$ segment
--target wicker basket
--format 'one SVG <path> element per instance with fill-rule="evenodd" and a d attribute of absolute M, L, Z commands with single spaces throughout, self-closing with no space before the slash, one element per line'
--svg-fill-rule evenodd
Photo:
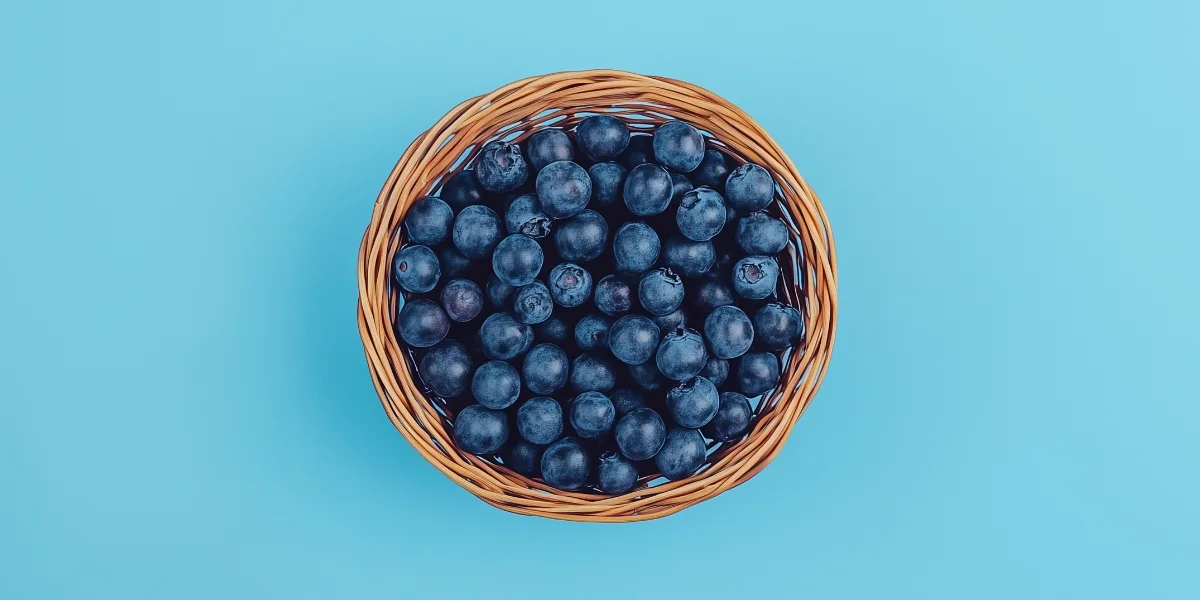
<path fill-rule="evenodd" d="M 359 253 L 358 275 L 360 296 L 358 322 L 370 371 L 381 402 L 394 425 L 427 460 L 464 488 L 490 504 L 515 513 L 578 521 L 621 522 L 656 519 L 713 497 L 752 478 L 776 456 L 824 378 L 836 334 L 837 268 L 831 228 L 818 198 L 770 136 L 744 112 L 709 91 L 681 81 L 612 70 L 592 70 L 550 74 L 517 81 L 488 94 L 462 102 L 411 143 L 391 173 L 378 196 Z M 546 125 L 568 129 L 589 113 L 603 112 L 624 119 L 633 128 L 651 128 L 670 119 L 683 119 L 709 135 L 708 143 L 739 162 L 753 161 L 773 172 L 780 189 L 772 209 L 789 224 L 793 239 L 787 251 L 792 260 L 781 260 L 783 297 L 803 312 L 804 332 L 799 347 L 784 354 L 780 386 L 758 402 L 752 429 L 743 440 L 713 447 L 699 473 L 681 481 L 643 480 L 635 490 L 618 497 L 557 490 L 484 459 L 458 451 L 452 440 L 452 419 L 446 408 L 425 398 L 409 353 L 396 338 L 394 325 L 399 297 L 389 278 L 390 258 L 403 242 L 401 224 L 410 202 L 435 191 L 445 177 L 462 168 L 484 142 L 498 138 L 522 140 Z"/>

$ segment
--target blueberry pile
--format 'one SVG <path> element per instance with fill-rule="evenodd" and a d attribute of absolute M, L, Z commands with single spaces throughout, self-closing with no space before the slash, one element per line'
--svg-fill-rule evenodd
<path fill-rule="evenodd" d="M 719 149 L 707 148 L 703 134 L 683 121 L 670 121 L 649 135 L 633 135 L 624 122 L 612 116 L 589 116 L 570 131 L 546 128 L 532 135 L 523 146 L 498 140 L 485 144 L 468 168 L 444 180 L 438 197 L 422 197 L 409 208 L 404 223 L 408 243 L 393 256 L 393 278 L 406 297 L 397 319 L 397 334 L 411 348 L 428 395 L 440 398 L 454 419 L 453 437 L 460 450 L 486 457 L 559 489 L 624 494 L 653 473 L 676 481 L 700 469 L 712 442 L 734 442 L 748 433 L 754 412 L 752 402 L 779 385 L 782 352 L 801 339 L 802 314 L 778 301 L 779 258 L 790 240 L 785 222 L 766 212 L 776 193 L 769 171 L 756 164 L 737 164 Z"/>

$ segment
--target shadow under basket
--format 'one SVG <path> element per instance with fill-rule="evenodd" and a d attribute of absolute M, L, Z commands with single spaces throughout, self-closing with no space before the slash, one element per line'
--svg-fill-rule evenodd
<path fill-rule="evenodd" d="M 489 504 L 510 512 L 574 521 L 621 522 L 646 520 L 666 516 L 715 496 L 746 481 L 762 470 L 780 452 L 794 425 L 816 393 L 828 366 L 836 332 L 837 264 L 831 228 L 819 200 L 787 156 L 755 121 L 729 102 L 700 87 L 672 79 L 608 70 L 557 73 L 520 80 L 490 93 L 462 102 L 409 145 L 379 193 L 360 250 L 358 262 L 359 301 L 358 322 L 372 379 L 388 417 L 415 449 L 449 478 Z M 771 172 L 777 184 L 776 198 L 769 210 L 786 221 L 792 238 L 780 262 L 782 277 L 778 292 L 782 301 L 801 310 L 804 326 L 800 343 L 784 354 L 779 387 L 758 399 L 751 429 L 742 439 L 712 446 L 699 472 L 680 481 L 644 478 L 632 492 L 615 496 L 558 490 L 486 459 L 459 451 L 452 440 L 452 417 L 441 399 L 426 397 L 407 348 L 396 338 L 395 318 L 402 299 L 390 279 L 391 256 L 404 242 L 401 231 L 404 215 L 413 200 L 434 194 L 447 177 L 467 166 L 483 143 L 496 139 L 521 142 L 544 126 L 570 130 L 583 117 L 601 113 L 624 119 L 634 134 L 673 119 L 685 120 L 704 133 L 708 147 L 722 151 L 734 161 L 759 163 Z"/>

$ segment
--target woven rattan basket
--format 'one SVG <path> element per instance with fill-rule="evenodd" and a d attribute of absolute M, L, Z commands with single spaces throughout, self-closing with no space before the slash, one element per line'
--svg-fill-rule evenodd
<path fill-rule="evenodd" d="M 377 199 L 359 252 L 358 275 L 360 297 L 358 323 L 371 375 L 387 415 L 407 440 L 433 465 L 464 488 L 490 504 L 515 513 L 578 521 L 615 522 L 646 520 L 668 515 L 713 497 L 752 478 L 778 454 L 796 422 L 814 396 L 826 372 L 835 337 L 837 301 L 837 266 L 831 228 L 817 197 L 782 150 L 757 123 L 737 107 L 706 90 L 681 81 L 612 70 L 591 70 L 557 73 L 520 80 L 484 95 L 462 102 L 411 143 L 387 179 Z M 544 125 L 570 129 L 587 113 L 605 112 L 626 120 L 632 128 L 651 128 L 669 119 L 682 119 L 709 135 L 709 146 L 723 151 L 736 162 L 755 161 L 774 173 L 779 189 L 773 210 L 790 225 L 793 240 L 786 251 L 792 260 L 780 260 L 783 273 L 780 293 L 784 301 L 800 309 L 805 320 L 801 345 L 785 354 L 780 386 L 758 402 L 752 429 L 743 440 L 713 447 L 699 473 L 681 481 L 645 478 L 636 490 L 617 497 L 557 490 L 479 457 L 459 451 L 452 442 L 452 417 L 444 406 L 424 397 L 410 354 L 396 336 L 394 322 L 400 298 L 389 277 L 391 256 L 404 243 L 401 224 L 408 206 L 417 198 L 434 193 L 445 178 L 466 166 L 476 150 L 489 139 L 523 140 Z"/>

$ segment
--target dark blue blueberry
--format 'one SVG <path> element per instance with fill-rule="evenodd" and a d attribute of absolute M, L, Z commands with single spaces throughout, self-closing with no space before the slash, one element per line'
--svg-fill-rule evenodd
<path fill-rule="evenodd" d="M 455 398 L 465 393 L 471 380 L 473 363 L 465 346 L 456 341 L 446 340 L 436 346 L 423 356 L 418 366 L 418 372 L 424 384 L 438 396 L 445 398 Z"/>
<path fill-rule="evenodd" d="M 669 332 L 686 325 L 687 321 L 687 317 L 684 310 L 681 308 L 665 315 L 652 315 L 651 318 L 661 332 Z"/>
<path fill-rule="evenodd" d="M 607 206 L 612 205 L 621 198 L 624 181 L 628 172 L 623 166 L 614 162 L 603 162 L 592 165 L 588 170 L 592 183 L 592 195 L 591 200 L 595 206 Z"/>
<path fill-rule="evenodd" d="M 665 123 L 653 135 L 653 151 L 657 162 L 677 172 L 690 172 L 697 168 L 704 157 L 705 145 L 704 138 L 696 128 L 684 122 L 675 120 Z"/>
<path fill-rule="evenodd" d="M 460 211 L 470 205 L 480 204 L 483 199 L 483 191 L 473 170 L 467 169 L 452 176 L 447 180 L 440 191 L 439 196 L 445 202 L 456 212 Z"/>
<path fill-rule="evenodd" d="M 765 256 L 749 256 L 738 261 L 733 267 L 733 286 L 736 293 L 745 298 L 755 300 L 763 299 L 775 293 L 776 281 L 779 275 L 779 266 L 773 258 Z"/>
<path fill-rule="evenodd" d="M 511 308 L 513 297 L 515 292 L 515 288 L 501 280 L 493 273 L 489 278 L 486 289 L 487 294 L 489 299 L 495 307 L 502 310 Z"/>
<path fill-rule="evenodd" d="M 694 241 L 682 236 L 671 236 L 664 245 L 662 255 L 662 261 L 676 272 L 686 277 L 697 277 L 712 270 L 715 260 L 715 250 L 711 241 Z"/>
<path fill-rule="evenodd" d="M 573 339 L 573 331 L 571 327 L 563 317 L 558 315 L 552 315 L 550 318 L 534 326 L 535 341 L 543 343 L 551 343 L 561 347 L 565 345 Z"/>
<path fill-rule="evenodd" d="M 442 274 L 444 277 L 453 279 L 463 277 L 467 272 L 470 267 L 470 262 L 458 249 L 451 245 L 447 245 L 438 251 L 439 262 L 441 266 Z"/>
<path fill-rule="evenodd" d="M 751 214 L 739 220 L 736 233 L 736 241 L 748 254 L 771 255 L 778 254 L 786 247 L 789 237 L 787 228 L 783 221 L 760 211 Z"/>
<path fill-rule="evenodd" d="M 574 162 L 558 161 L 548 165 L 538 173 L 535 185 L 538 198 L 545 213 L 556 220 L 576 215 L 587 206 L 591 196 L 591 180 L 586 170 Z"/>
<path fill-rule="evenodd" d="M 615 316 L 629 311 L 632 306 L 632 290 L 624 281 L 613 275 L 609 275 L 600 280 L 595 287 L 594 298 L 595 304 L 600 311 L 610 316 Z"/>
<path fill-rule="evenodd" d="M 476 176 L 482 188 L 492 192 L 509 192 L 517 189 L 525 182 L 528 176 L 528 168 L 518 146 L 507 142 L 493 141 L 484 145 L 474 164 Z"/>
<path fill-rule="evenodd" d="M 621 494 L 631 491 L 637 485 L 638 471 L 634 464 L 616 452 L 608 451 L 601 455 L 597 475 L 599 488 L 603 493 L 612 495 Z"/>
<path fill-rule="evenodd" d="M 698 376 L 681 383 L 668 392 L 666 400 L 667 409 L 675 422 L 680 426 L 695 429 L 701 427 L 709 422 L 717 412 L 719 404 L 719 396 L 715 385 L 706 378 Z"/>
<path fill-rule="evenodd" d="M 615 437 L 617 445 L 623 455 L 632 460 L 646 460 L 655 456 L 663 446 L 667 432 L 664 422 L 657 412 L 649 408 L 641 407 L 633 410 L 619 419 L 615 428 Z"/>
<path fill-rule="evenodd" d="M 563 131 L 559 129 L 542 129 L 531 136 L 526 143 L 526 148 L 529 160 L 529 164 L 536 173 L 550 163 L 558 161 L 571 161 L 574 157 L 574 148 L 569 136 Z"/>
<path fill-rule="evenodd" d="M 658 235 L 650 226 L 643 222 L 627 222 L 616 233 L 613 238 L 614 258 L 617 270 L 626 274 L 641 274 L 651 268 L 658 258 L 661 246 Z"/>
<path fill-rule="evenodd" d="M 411 204 L 404 221 L 409 240 L 413 243 L 430 246 L 438 245 L 449 237 L 454 218 L 453 211 L 447 203 L 437 197 L 423 197 Z"/>
<path fill-rule="evenodd" d="M 472 378 L 471 389 L 474 396 L 479 403 L 489 408 L 499 410 L 509 407 L 516 401 L 520 393 L 521 385 L 521 379 L 516 369 L 507 363 L 499 360 L 494 360 L 483 364 L 475 372 Z"/>
<path fill-rule="evenodd" d="M 676 214 L 676 221 L 680 231 L 685 237 L 695 241 L 706 241 L 717 235 L 725 225 L 726 211 L 723 198 L 718 193 L 707 187 L 701 187 L 688 192 L 683 196 Z"/>
<path fill-rule="evenodd" d="M 450 321 L 444 310 L 433 301 L 425 298 L 405 302 L 400 310 L 397 321 L 397 329 L 400 336 L 408 345 L 421 348 L 430 347 L 444 339 L 449 329 Z"/>
<path fill-rule="evenodd" d="M 534 239 L 522 234 L 514 234 L 506 237 L 498 245 L 493 254 L 493 271 L 501 280 L 515 287 L 523 286 L 529 284 L 535 280 L 543 265 L 543 253 L 541 247 Z"/>
<path fill-rule="evenodd" d="M 753 416 L 753 410 L 747 398 L 742 394 L 734 392 L 725 392 L 720 394 L 718 411 L 714 417 L 702 430 L 705 435 L 717 441 L 727 442 L 739 438 L 749 429 Z"/>
<path fill-rule="evenodd" d="M 475 282 L 467 279 L 454 279 L 447 283 L 441 291 L 441 300 L 445 311 L 450 319 L 457 322 L 467 322 L 479 315 L 483 308 L 483 293 Z"/>
<path fill-rule="evenodd" d="M 557 345 L 545 343 L 533 347 L 526 355 L 523 367 L 523 374 L 525 383 L 529 390 L 538 394 L 550 394 L 564 387 L 567 383 L 569 372 L 569 363 L 566 353 Z"/>
<path fill-rule="evenodd" d="M 574 359 L 572 364 L 570 378 L 573 389 L 578 393 L 589 392 L 608 392 L 615 387 L 616 377 L 612 362 L 596 353 L 584 353 Z"/>
<path fill-rule="evenodd" d="M 774 195 L 774 181 L 768 171 L 761 166 L 751 163 L 746 163 L 735 168 L 727 178 L 725 186 L 725 198 L 730 205 L 742 214 L 746 214 L 766 208 L 772 200 Z"/>
<path fill-rule="evenodd" d="M 778 359 L 775 355 L 767 352 L 750 352 L 742 356 L 738 363 L 736 373 L 736 383 L 741 392 L 749 397 L 755 397 L 774 389 L 779 383 L 780 367 Z"/>
<path fill-rule="evenodd" d="M 536 194 L 528 193 L 517 197 L 509 205 L 505 214 L 505 221 L 506 231 L 510 234 L 523 234 L 533 238 L 542 238 L 550 233 L 552 220 L 543 210 Z"/>
<path fill-rule="evenodd" d="M 678 480 L 686 478 L 693 474 L 703 464 L 706 454 L 706 449 L 703 437 L 698 430 L 677 427 L 671 429 L 667 434 L 662 448 L 655 456 L 655 462 L 660 473 L 666 478 L 672 480 Z"/>
<path fill-rule="evenodd" d="M 582 305 L 592 296 L 592 279 L 590 274 L 580 266 L 570 263 L 560 263 L 552 269 L 548 278 L 550 293 L 555 302 L 564 307 L 574 307 Z"/>
<path fill-rule="evenodd" d="M 667 381 L 654 362 L 649 361 L 640 365 L 629 365 L 628 369 L 631 381 L 640 388 L 647 391 L 652 391 L 660 389 L 666 385 Z"/>
<path fill-rule="evenodd" d="M 502 412 L 486 408 L 480 405 L 470 405 L 463 409 L 457 416 L 454 423 L 454 430 L 453 434 L 456 445 L 465 452 L 478 455 L 490 454 L 500 449 L 508 439 L 508 425 L 507 416 Z"/>
<path fill-rule="evenodd" d="M 628 209 L 636 215 L 643 216 L 657 215 L 665 211 L 671 200 L 673 187 L 671 175 L 666 169 L 658 165 L 650 163 L 646 163 L 634 167 L 627 176 L 623 188 L 623 199 Z"/>
<path fill-rule="evenodd" d="M 520 436 L 531 443 L 544 445 L 549 444 L 558 438 L 562 433 L 564 425 L 563 412 L 560 403 L 552 398 L 544 397 L 535 397 L 526 401 L 517 411 L 517 426 Z"/>
<path fill-rule="evenodd" d="M 735 299 L 732 289 L 724 279 L 714 273 L 709 273 L 699 278 L 694 285 L 688 287 L 692 291 L 690 300 L 695 317 L 705 318 L 715 309 L 719 307 L 733 304 Z"/>
<path fill-rule="evenodd" d="M 529 325 L 519 322 L 509 312 L 491 314 L 483 323 L 479 333 L 482 350 L 488 357 L 497 360 L 508 360 L 522 354 L 528 350 L 532 343 L 532 330 Z"/>
<path fill-rule="evenodd" d="M 673 312 L 679 308 L 685 296 L 683 281 L 674 272 L 667 268 L 661 268 L 646 273 L 638 283 L 638 297 L 643 308 L 653 315 L 665 315 Z"/>
<path fill-rule="evenodd" d="M 622 164 L 630 170 L 641 164 L 654 162 L 652 143 L 652 137 L 649 135 L 632 135 L 626 149 L 621 158 Z"/>
<path fill-rule="evenodd" d="M 762 307 L 754 315 L 752 319 L 757 341 L 760 346 L 769 350 L 782 350 L 793 346 L 798 341 L 803 325 L 801 314 L 795 308 L 776 303 L 772 303 Z"/>
<path fill-rule="evenodd" d="M 705 321 L 704 334 L 712 354 L 718 358 L 729 359 L 738 357 L 748 351 L 754 340 L 754 329 L 750 319 L 739 307 L 729 305 L 719 307 L 712 311 Z"/>
<path fill-rule="evenodd" d="M 589 464 L 591 460 L 587 451 L 576 439 L 569 437 L 558 440 L 549 446 L 542 455 L 541 464 L 542 479 L 550 486 L 564 490 L 574 490 L 584 485 L 589 475 Z"/>
<path fill-rule="evenodd" d="M 463 255 L 472 260 L 479 260 L 490 259 L 493 251 L 499 243 L 503 236 L 501 224 L 498 215 L 490 208 L 480 205 L 473 205 L 465 208 L 456 217 L 452 233 L 453 243 Z"/>
<path fill-rule="evenodd" d="M 595 391 L 588 391 L 578 395 L 570 404 L 570 423 L 580 437 L 587 439 L 595 439 L 607 434 L 611 429 L 615 420 L 616 412 L 611 400 L 605 394 Z"/>
<path fill-rule="evenodd" d="M 696 169 L 688 174 L 696 186 L 707 186 L 719 192 L 723 189 L 730 170 L 725 154 L 715 149 L 710 149 L 705 151 L 703 159 Z"/>
<path fill-rule="evenodd" d="M 641 364 L 647 362 L 654 354 L 657 348 L 659 339 L 659 331 L 657 326 L 647 317 L 640 315 L 627 315 L 617 320 L 612 326 L 609 333 L 609 347 L 615 357 L 627 364 Z"/>
<path fill-rule="evenodd" d="M 722 385 L 728 377 L 729 369 L 729 361 L 710 356 L 707 361 L 705 366 L 700 373 L 699 376 L 706 378 L 718 387 Z"/>
<path fill-rule="evenodd" d="M 677 381 L 683 381 L 696 376 L 705 366 L 707 359 L 707 354 L 702 336 L 697 332 L 691 329 L 684 328 L 675 330 L 667 334 L 660 344 L 656 354 L 656 364 L 660 372 L 669 379 Z"/>
<path fill-rule="evenodd" d="M 514 296 L 514 313 L 518 321 L 531 325 L 541 323 L 550 317 L 553 310 L 553 300 L 547 287 L 539 281 L 534 282 L 518 288 Z"/>
<path fill-rule="evenodd" d="M 586 261 L 595 259 L 602 253 L 606 244 L 608 232 L 607 223 L 603 217 L 594 211 L 590 210 L 583 210 L 574 216 L 557 223 L 554 229 L 554 242 L 559 255 L 566 261 Z"/>
<path fill-rule="evenodd" d="M 504 464 L 514 471 L 527 477 L 538 477 L 540 473 L 540 461 L 542 449 L 538 446 L 524 440 L 518 440 L 510 445 L 503 455 Z"/>
<path fill-rule="evenodd" d="M 684 175 L 677 173 L 672 173 L 672 193 L 671 204 L 677 206 L 685 195 L 694 189 L 692 182 Z"/>
<path fill-rule="evenodd" d="M 646 401 L 643 395 L 639 392 L 631 388 L 618 388 L 612 392 L 611 398 L 616 409 L 618 416 L 622 416 L 638 408 L 646 407 Z"/>
<path fill-rule="evenodd" d="M 630 131 L 623 121 L 615 117 L 606 115 L 585 117 L 576 127 L 576 139 L 582 152 L 592 160 L 597 162 L 611 160 L 619 156 L 630 143 Z"/>
<path fill-rule="evenodd" d="M 424 293 L 434 289 L 440 277 L 440 264 L 436 255 L 429 247 L 418 245 L 406 247 L 397 252 L 393 258 L 392 267 L 393 276 L 399 286 L 404 290 L 415 293 Z"/>
<path fill-rule="evenodd" d="M 577 346 L 581 351 L 588 352 L 607 348 L 611 323 L 607 317 L 596 314 L 584 315 L 577 323 L 574 332 L 574 339 Z"/>

